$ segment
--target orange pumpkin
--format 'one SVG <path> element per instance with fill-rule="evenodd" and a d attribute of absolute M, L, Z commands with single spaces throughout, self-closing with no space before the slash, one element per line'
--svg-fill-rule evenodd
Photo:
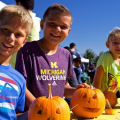
<path fill-rule="evenodd" d="M 71 98 L 71 100 L 70 105 L 73 113 L 77 116 L 81 118 L 93 118 L 97 117 L 102 114 L 102 113 L 105 108 L 105 97 L 103 93 L 98 89 L 82 88 L 76 90 Z"/>
<path fill-rule="evenodd" d="M 70 120 L 70 109 L 67 103 L 63 98 L 57 96 L 53 96 L 52 98 L 51 89 L 51 85 L 49 85 L 49 92 L 47 97 L 43 96 L 45 97 L 40 97 L 33 101 L 33 102 L 30 106 L 29 110 L 28 111 L 28 120 Z"/>
<path fill-rule="evenodd" d="M 105 91 L 103 92 L 105 96 L 105 99 L 108 99 L 109 102 L 112 108 L 113 107 L 117 104 L 117 97 L 115 93 L 111 91 Z"/>
<path fill-rule="evenodd" d="M 115 115 L 116 113 L 116 109 L 105 109 L 105 113 L 111 115 Z"/>

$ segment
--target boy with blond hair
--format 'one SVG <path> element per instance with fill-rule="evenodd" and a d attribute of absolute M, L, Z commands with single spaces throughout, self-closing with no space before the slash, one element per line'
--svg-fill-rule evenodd
<path fill-rule="evenodd" d="M 74 75 L 72 63 L 72 59 L 71 55 L 69 51 L 59 46 L 59 43 L 63 41 L 68 35 L 71 29 L 70 27 L 72 23 L 72 17 L 70 12 L 65 6 L 58 4 L 54 4 L 49 7 L 45 12 L 41 21 L 41 30 L 42 28 L 44 34 L 43 38 L 37 41 L 29 42 L 26 43 L 22 49 L 18 52 L 16 64 L 16 69 L 26 78 L 28 89 L 30 91 L 26 91 L 26 105 L 29 107 L 32 101 L 36 98 L 42 96 L 46 96 L 47 92 L 48 84 L 52 84 L 52 95 L 54 96 L 58 96 L 62 97 L 65 96 L 69 97 L 70 96 L 75 92 L 76 88 L 83 87 L 91 87 L 86 84 L 83 84 L 79 85 L 75 88 L 70 87 L 67 83 L 70 79 L 74 77 Z"/>
<path fill-rule="evenodd" d="M 0 11 L 0 20 L 0 120 L 15 120 L 17 119 L 16 114 L 16 112 L 22 111 L 24 110 L 25 94 L 26 87 L 26 83 L 24 78 L 19 72 L 12 68 L 11 64 L 9 64 L 10 59 L 12 55 L 20 49 L 25 43 L 31 30 L 32 26 L 32 19 L 28 12 L 22 7 L 15 5 L 9 5 L 5 7 Z M 27 113 L 22 115 L 25 117 L 19 116 L 18 115 L 18 120 L 20 119 L 24 120 L 27 119 Z"/>

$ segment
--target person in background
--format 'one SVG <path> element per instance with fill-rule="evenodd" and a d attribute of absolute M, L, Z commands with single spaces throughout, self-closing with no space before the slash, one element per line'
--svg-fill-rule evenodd
<path fill-rule="evenodd" d="M 10 59 L 12 55 L 13 54 L 19 50 L 24 45 L 28 38 L 28 36 L 32 28 L 33 22 L 31 17 L 27 11 L 22 7 L 15 5 L 7 5 L 1 10 L 0 11 L 0 20 L 0 120 L 27 120 L 27 116 L 28 116 L 27 112 L 21 115 L 20 114 L 16 116 L 16 112 L 19 112 L 24 110 L 25 101 L 25 97 L 26 83 L 25 79 L 18 71 L 13 68 L 12 68 L 11 64 L 9 64 Z"/>
<path fill-rule="evenodd" d="M 71 54 L 72 57 L 73 54 L 71 50 L 70 47 L 66 46 L 64 48 L 68 50 Z"/>
<path fill-rule="evenodd" d="M 40 20 L 39 19 L 41 18 L 37 18 L 35 13 L 32 12 L 32 11 L 34 8 L 34 0 L 15 0 L 17 6 L 18 5 L 24 7 L 29 13 L 31 16 L 33 20 L 33 27 L 28 37 L 28 38 L 27 42 L 36 41 L 34 40 L 39 40 L 40 26 Z M 16 53 L 14 54 L 13 54 L 10 60 L 10 64 L 14 67 L 12 68 L 15 68 L 16 57 L 17 53 Z"/>
<path fill-rule="evenodd" d="M 91 84 L 93 84 L 94 74 L 95 74 L 94 65 L 92 62 L 92 60 L 89 65 L 88 76 L 89 74 L 90 78 Z"/>
<path fill-rule="evenodd" d="M 89 65 L 89 70 L 91 70 L 92 71 L 94 66 L 92 62 L 92 60 Z"/>
<path fill-rule="evenodd" d="M 73 56 L 72 54 L 73 59 L 77 57 L 81 58 L 80 55 L 81 54 L 77 51 L 75 49 L 76 46 L 75 43 L 70 43 L 70 48 L 73 54 Z"/>
<path fill-rule="evenodd" d="M 85 65 L 82 61 L 81 65 L 82 73 L 85 72 L 86 68 L 85 69 Z"/>
<path fill-rule="evenodd" d="M 40 24 L 44 34 L 42 38 L 40 40 L 31 42 L 27 42 L 19 51 L 17 55 L 16 66 L 15 68 L 26 78 L 27 85 L 28 89 L 25 93 L 26 97 L 26 105 L 29 109 L 29 107 L 34 100 L 38 97 L 47 95 L 47 92 L 48 84 L 51 84 L 52 90 L 52 95 L 55 96 L 63 97 L 63 96 L 67 97 L 71 97 L 75 90 L 81 87 L 85 87 L 90 88 L 90 86 L 86 84 L 80 84 L 75 87 L 77 88 L 74 88 L 68 85 L 68 81 L 72 78 L 74 77 L 74 75 L 72 63 L 72 59 L 71 55 L 69 51 L 59 46 L 59 43 L 63 41 L 68 35 L 71 29 L 70 27 L 72 23 L 72 17 L 70 12 L 65 6 L 58 4 L 54 4 L 47 8 L 47 9 L 44 14 Z"/>
<path fill-rule="evenodd" d="M 120 91 L 120 28 L 116 28 L 112 30 L 108 36 L 107 42 L 106 43 L 106 47 L 110 50 L 105 52 L 99 57 L 99 58 L 97 62 L 95 77 L 94 76 L 93 85 L 94 87 L 99 89 L 103 91 L 108 90 L 108 91 L 112 91 L 116 93 L 117 97 L 120 97 L 118 93 L 119 93 L 118 88 Z"/>
<path fill-rule="evenodd" d="M 81 67 L 81 59 L 79 58 L 74 58 L 73 61 L 75 67 L 74 70 L 79 84 L 82 84 L 81 77 L 82 72 Z"/>
<path fill-rule="evenodd" d="M 78 83 L 75 72 L 74 70 L 74 78 L 73 78 L 70 80 L 68 82 L 71 87 L 75 87 L 79 84 Z M 71 56 L 74 54 L 72 53 L 70 48 L 67 46 L 63 47 L 68 50 L 71 54 Z"/>
<path fill-rule="evenodd" d="M 23 7 L 28 11 L 31 16 L 33 20 L 33 27 L 28 37 L 28 38 L 27 42 L 36 41 L 34 40 L 39 40 L 40 38 L 40 33 L 39 35 L 40 31 L 40 17 L 39 20 L 37 16 L 36 18 L 36 13 L 32 12 L 34 8 L 34 2 L 35 4 L 34 0 L 15 0 L 17 6 L 18 5 L 19 5 Z"/>

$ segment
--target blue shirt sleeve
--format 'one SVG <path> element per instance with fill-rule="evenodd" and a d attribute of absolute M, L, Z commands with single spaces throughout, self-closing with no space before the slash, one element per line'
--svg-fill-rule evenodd
<path fill-rule="evenodd" d="M 77 79 L 79 84 L 82 84 L 81 77 L 81 67 L 77 67 L 79 68 L 74 68 Z"/>

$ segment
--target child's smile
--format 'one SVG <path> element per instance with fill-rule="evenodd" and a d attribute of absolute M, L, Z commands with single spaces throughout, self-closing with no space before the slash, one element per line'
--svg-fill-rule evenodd
<path fill-rule="evenodd" d="M 59 38 L 60 38 L 60 35 L 58 35 L 50 33 L 52 37 Z"/>
<path fill-rule="evenodd" d="M 2 43 L 5 48 L 9 50 L 14 47 L 13 45 L 6 42 L 4 42 Z"/>

